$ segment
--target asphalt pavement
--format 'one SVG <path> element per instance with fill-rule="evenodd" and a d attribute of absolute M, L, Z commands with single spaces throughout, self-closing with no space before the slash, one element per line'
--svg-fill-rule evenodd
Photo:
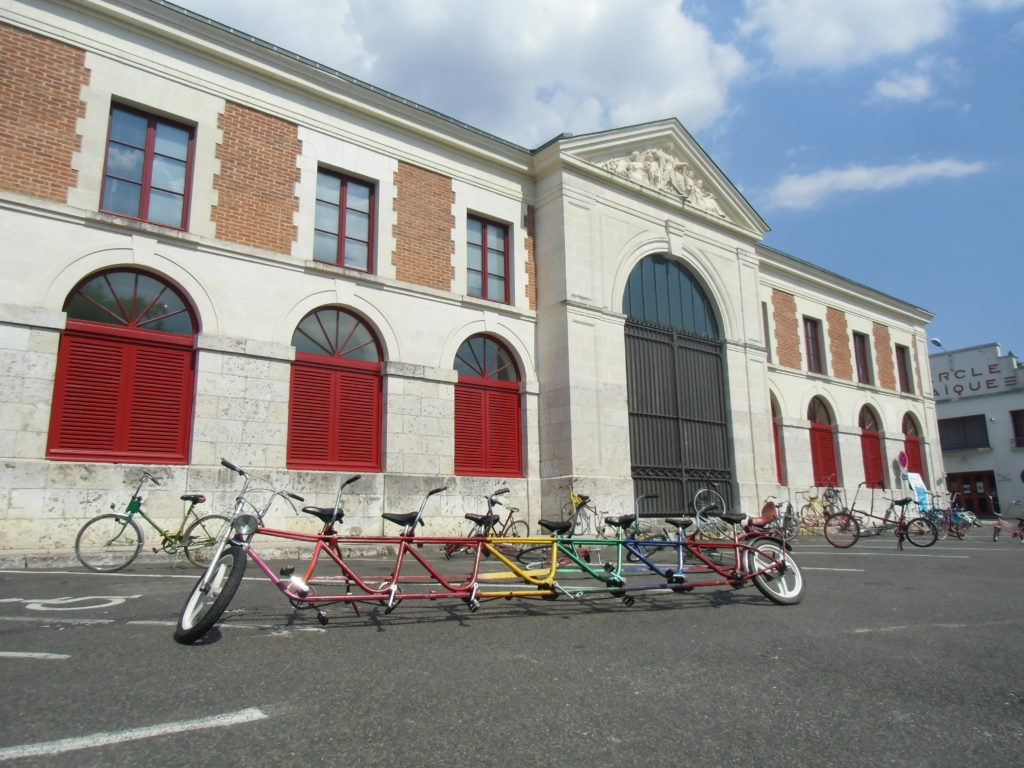
<path fill-rule="evenodd" d="M 754 589 L 717 588 L 683 594 L 639 595 L 631 608 L 616 598 L 491 601 L 472 614 L 461 601 L 406 601 L 388 616 L 377 606 L 331 607 L 326 627 L 310 611 L 298 611 L 251 565 L 221 625 L 201 644 L 185 647 L 172 641 L 174 622 L 199 571 L 167 561 L 104 576 L 80 568 L 0 571 L 0 763 L 21 766 L 304 765 L 389 766 L 703 766 L 920 766 L 929 768 L 1020 765 L 1024 730 L 1024 665 L 1022 658 L 1024 547 L 1008 539 L 993 544 L 981 534 L 965 541 L 942 541 L 932 548 L 897 551 L 894 538 L 864 540 L 848 550 L 835 550 L 820 538 L 803 537 L 794 550 L 808 587 L 799 606 L 775 606 Z M 361 567 L 386 569 L 378 560 Z"/>

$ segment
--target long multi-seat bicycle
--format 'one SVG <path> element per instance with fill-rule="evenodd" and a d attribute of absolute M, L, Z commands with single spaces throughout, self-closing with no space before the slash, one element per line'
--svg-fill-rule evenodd
<path fill-rule="evenodd" d="M 302 500 L 287 491 L 276 491 L 261 508 L 249 501 L 250 474 L 223 459 L 222 464 L 243 477 L 243 488 L 236 501 L 230 533 L 218 543 L 208 567 L 190 591 L 173 636 L 181 643 L 197 642 L 216 624 L 237 590 L 250 559 L 296 608 L 314 609 L 321 624 L 328 624 L 327 605 L 347 604 L 357 612 L 365 603 L 389 613 L 406 600 L 459 599 L 474 613 L 487 600 L 521 598 L 550 600 L 562 597 L 610 596 L 631 605 L 640 591 L 680 593 L 701 587 L 754 585 L 773 602 L 789 605 L 800 601 L 804 587 L 802 575 L 781 538 L 766 533 L 750 523 L 740 529 L 741 515 L 725 516 L 734 529 L 730 540 L 703 540 L 684 534 L 694 521 L 685 517 L 665 519 L 677 532 L 671 540 L 642 539 L 628 532 L 644 498 L 638 499 L 636 514 L 605 518 L 605 523 L 617 532 L 616 538 L 590 539 L 572 537 L 572 520 L 540 521 L 549 536 L 523 537 L 428 537 L 416 535 L 429 500 L 446 489 L 440 486 L 427 492 L 415 513 L 383 512 L 384 520 L 401 528 L 398 534 L 378 536 L 342 536 L 336 531 L 345 516 L 341 503 L 343 490 L 360 476 L 342 481 L 333 507 L 305 507 L 301 510 L 322 520 L 323 528 L 312 534 L 264 527 L 263 519 L 274 497 Z M 313 549 L 302 575 L 289 566 L 276 573 L 253 545 L 257 536 L 311 544 Z M 346 548 L 369 545 L 395 549 L 386 576 L 372 576 L 344 555 Z M 547 560 L 523 565 L 508 551 L 508 544 L 547 547 Z M 469 557 L 432 562 L 423 552 L 435 552 L 447 542 L 470 548 Z M 589 562 L 586 553 L 597 547 L 613 547 L 615 555 L 600 562 Z M 321 566 L 334 566 L 328 575 Z"/>

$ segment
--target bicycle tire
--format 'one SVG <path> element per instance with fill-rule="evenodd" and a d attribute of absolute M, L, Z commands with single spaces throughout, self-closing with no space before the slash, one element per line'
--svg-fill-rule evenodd
<path fill-rule="evenodd" d="M 777 540 L 767 537 L 750 540 L 744 562 L 746 570 L 757 589 L 768 599 L 780 605 L 794 605 L 802 600 L 804 589 L 804 582 L 801 571 L 795 561 L 785 551 L 785 545 Z M 773 567 L 777 563 L 784 563 L 784 569 L 777 568 L 758 574 L 760 570 Z"/>
<path fill-rule="evenodd" d="M 535 568 L 543 565 L 550 564 L 552 556 L 552 546 L 557 546 L 552 544 L 541 544 L 523 548 L 516 556 L 516 560 L 520 563 L 527 566 Z"/>
<path fill-rule="evenodd" d="M 720 514 L 725 514 L 727 511 L 726 503 L 721 494 L 714 490 L 709 488 L 701 488 L 695 495 L 693 501 L 694 512 L 699 515 L 714 511 Z"/>
<path fill-rule="evenodd" d="M 935 525 L 929 520 L 923 517 L 919 517 L 908 521 L 904 532 L 904 536 L 908 542 L 915 546 L 923 548 L 932 546 L 937 541 L 938 535 Z"/>
<path fill-rule="evenodd" d="M 837 548 L 848 548 L 854 545 L 860 536 L 860 526 L 855 517 L 850 512 L 839 512 L 828 515 L 825 519 L 823 527 L 823 534 L 827 542 Z"/>
<path fill-rule="evenodd" d="M 993 527 L 993 531 L 992 538 L 993 542 L 997 542 L 1000 536 L 1001 529 L 997 523 Z"/>
<path fill-rule="evenodd" d="M 778 521 L 778 528 L 785 541 L 790 542 L 796 539 L 800 531 L 800 522 L 792 511 L 791 505 L 788 512 L 784 514 L 780 514 Z"/>
<path fill-rule="evenodd" d="M 232 544 L 221 553 L 217 561 L 211 563 L 197 581 L 181 611 L 174 634 L 175 641 L 184 644 L 191 644 L 202 638 L 215 624 L 221 616 L 233 597 L 243 577 L 246 565 L 246 553 L 240 545 Z M 208 574 L 209 582 L 205 592 L 201 587 Z"/>
<path fill-rule="evenodd" d="M 730 524 L 716 516 L 710 516 L 699 519 L 697 526 L 697 534 L 703 538 L 713 541 L 721 541 L 732 537 L 732 528 Z"/>
<path fill-rule="evenodd" d="M 948 529 L 957 539 L 964 540 L 972 527 L 970 523 L 963 521 L 959 521 L 950 524 Z"/>
<path fill-rule="evenodd" d="M 210 514 L 197 519 L 185 532 L 183 537 L 185 557 L 194 565 L 200 568 L 204 568 L 208 565 L 214 549 L 221 539 L 230 528 L 230 518 L 222 514 Z"/>
<path fill-rule="evenodd" d="M 511 522 L 505 530 L 501 534 L 501 538 L 527 538 L 529 534 L 528 524 L 524 521 L 518 520 Z M 506 542 L 499 546 L 508 551 L 517 554 L 527 546 L 521 543 L 516 543 Z"/>
<path fill-rule="evenodd" d="M 815 535 L 820 535 L 823 522 L 823 518 L 818 509 L 810 504 L 806 504 L 800 508 L 799 523 L 801 529 Z"/>
<path fill-rule="evenodd" d="M 107 513 L 93 518 L 84 524 L 76 536 L 75 547 L 76 556 L 83 566 L 95 572 L 115 572 L 128 566 L 136 559 L 142 548 L 144 541 L 143 533 L 132 517 L 117 513 Z"/>
<path fill-rule="evenodd" d="M 572 502 L 568 501 L 561 507 L 561 520 L 571 520 L 573 524 L 571 531 L 572 536 L 581 536 L 590 532 L 590 515 L 588 507 L 585 503 L 574 508 Z"/>

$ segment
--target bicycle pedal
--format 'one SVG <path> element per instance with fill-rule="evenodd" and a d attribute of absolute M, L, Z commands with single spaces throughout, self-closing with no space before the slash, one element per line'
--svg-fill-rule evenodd
<path fill-rule="evenodd" d="M 606 563 L 605 563 L 603 567 L 606 572 L 611 572 L 614 570 L 614 566 L 612 563 L 608 562 Z"/>
<path fill-rule="evenodd" d="M 282 577 L 289 577 L 293 574 L 295 569 L 294 566 L 282 566 L 279 571 L 279 575 Z"/>

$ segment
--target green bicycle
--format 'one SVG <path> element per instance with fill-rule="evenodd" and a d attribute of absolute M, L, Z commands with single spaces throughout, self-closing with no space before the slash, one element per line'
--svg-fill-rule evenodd
<path fill-rule="evenodd" d="M 138 557 L 144 544 L 144 534 L 136 518 L 144 519 L 161 537 L 160 549 L 153 547 L 154 554 L 161 550 L 175 556 L 182 550 L 189 561 L 197 567 L 206 567 L 212 550 L 222 533 L 229 525 L 229 518 L 221 513 L 201 516 L 194 508 L 205 501 L 205 496 L 198 494 L 186 494 L 180 498 L 189 504 L 176 531 L 165 531 L 142 510 L 141 489 L 147 480 L 159 486 L 160 482 L 148 472 L 143 472 L 138 485 L 123 513 L 113 512 L 96 516 L 84 524 L 76 537 L 75 550 L 78 560 L 88 569 L 99 572 L 114 572 L 127 567 Z M 116 510 L 115 504 L 111 502 L 111 509 Z"/>

